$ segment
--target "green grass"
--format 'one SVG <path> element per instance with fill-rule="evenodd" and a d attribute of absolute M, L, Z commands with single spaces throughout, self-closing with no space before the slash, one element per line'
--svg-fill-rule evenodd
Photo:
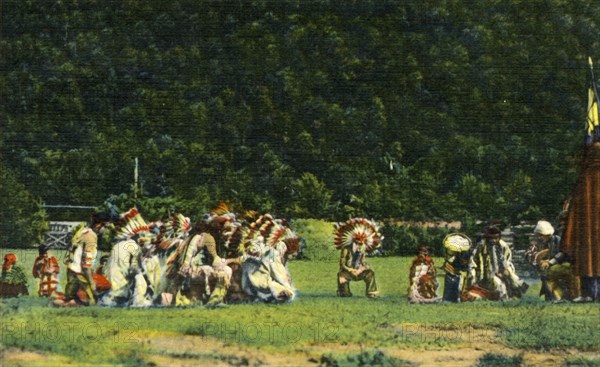
<path fill-rule="evenodd" d="M 523 355 L 508 356 L 500 354 L 492 353 L 487 353 L 481 357 L 475 367 L 518 367 L 522 366 L 523 362 Z"/>
<path fill-rule="evenodd" d="M 384 347 L 413 348 L 457 348 L 482 341 L 502 342 L 514 348 L 540 350 L 574 348 L 586 352 L 600 349 L 600 311 L 597 304 L 550 304 L 538 299 L 539 285 L 534 283 L 523 299 L 514 301 L 450 304 L 410 305 L 406 299 L 410 258 L 372 258 L 370 262 L 375 271 L 382 298 L 373 301 L 364 297 L 364 283 L 352 283 L 353 298 L 335 297 L 337 265 L 336 261 L 294 261 L 288 266 L 300 295 L 295 302 L 280 305 L 264 304 L 231 305 L 221 309 L 206 309 L 202 307 L 137 309 L 91 307 L 87 308 L 51 308 L 47 300 L 32 296 L 0 301 L 0 316 L 2 320 L 2 345 L 64 355 L 82 364 L 142 365 L 152 352 L 145 340 L 164 334 L 179 336 L 189 335 L 218 339 L 232 345 L 243 345 L 266 351 L 294 352 L 315 345 L 359 345 L 366 348 Z M 20 258 L 28 273 L 35 256 L 34 251 L 31 255 L 22 252 Z M 345 362 L 359 361 L 356 356 L 329 356 Z M 34 282 L 31 278 L 30 291 L 35 294 Z M 438 279 L 443 287 L 443 272 Z M 438 266 L 442 265 L 442 259 L 435 259 Z"/>
<path fill-rule="evenodd" d="M 596 357 L 576 356 L 570 356 L 566 357 L 565 362 L 565 367 L 596 367 L 600 366 L 600 353 Z"/>
<path fill-rule="evenodd" d="M 359 367 L 374 366 L 387 367 L 410 366 L 414 365 L 409 362 L 385 355 L 385 353 L 377 349 L 369 351 L 362 351 L 358 353 L 335 354 L 331 353 L 323 354 L 319 360 L 320 366 L 327 367 Z"/>

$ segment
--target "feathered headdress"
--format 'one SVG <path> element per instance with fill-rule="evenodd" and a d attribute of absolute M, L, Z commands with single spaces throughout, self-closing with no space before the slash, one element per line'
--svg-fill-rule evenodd
<path fill-rule="evenodd" d="M 275 219 L 269 214 L 265 214 L 258 217 L 258 219 L 246 227 L 242 227 L 238 230 L 241 234 L 240 237 L 239 252 L 248 252 L 260 237 L 264 238 L 264 243 L 269 246 L 274 247 L 280 242 L 285 243 L 288 255 L 299 251 L 299 239 L 296 233 L 291 229 L 286 221 L 282 219 Z"/>
<path fill-rule="evenodd" d="M 173 215 L 160 224 L 161 225 L 160 230 L 161 233 L 160 238 L 163 239 L 172 239 L 176 237 L 180 237 L 184 236 L 189 233 L 192 228 L 190 218 L 185 216 L 180 213 L 174 213 Z"/>
<path fill-rule="evenodd" d="M 175 233 L 179 234 L 182 233 L 188 233 L 191 229 L 191 222 L 189 217 L 185 217 L 182 213 L 177 213 L 173 215 L 171 219 L 173 228 L 175 229 Z"/>
<path fill-rule="evenodd" d="M 202 220 L 208 227 L 215 231 L 225 232 L 229 229 L 229 225 L 237 220 L 235 213 L 231 212 L 227 204 L 223 202 L 219 202 L 218 206 L 213 209 L 208 213 L 206 214 Z M 223 235 L 225 233 L 220 233 Z"/>
<path fill-rule="evenodd" d="M 210 212 L 211 215 L 215 215 L 218 216 L 227 214 L 231 213 L 231 212 L 228 205 L 225 202 L 221 201 L 220 201 L 215 208 L 213 208 Z"/>
<path fill-rule="evenodd" d="M 5 272 L 10 270 L 13 264 L 15 264 L 17 260 L 17 256 L 16 255 L 12 253 L 9 253 L 4 256 L 3 271 L 5 271 Z"/>
<path fill-rule="evenodd" d="M 285 220 L 281 219 L 275 219 L 270 222 L 267 228 L 261 229 L 261 233 L 264 237 L 268 245 L 274 247 L 280 242 L 284 242 L 287 248 L 287 253 L 291 254 L 299 252 L 299 238 Z"/>
<path fill-rule="evenodd" d="M 345 222 L 334 224 L 334 228 L 335 240 L 334 244 L 337 250 L 349 245 L 356 245 L 365 246 L 367 252 L 371 252 L 380 247 L 382 243 L 383 237 L 380 232 L 380 228 L 376 222 L 363 218 L 353 218 Z"/>
<path fill-rule="evenodd" d="M 115 238 L 117 240 L 124 240 L 132 237 L 137 234 L 142 235 L 149 235 L 149 226 L 142 217 L 137 208 L 135 207 L 124 213 L 122 213 L 119 222 L 119 227 L 117 230 Z"/>
<path fill-rule="evenodd" d="M 223 237 L 225 240 L 225 247 L 229 250 L 235 251 L 239 246 L 243 238 L 244 234 L 244 228 L 241 222 L 235 220 L 228 223 L 228 225 L 224 228 L 223 233 Z"/>
<path fill-rule="evenodd" d="M 242 225 L 239 230 L 240 232 L 239 239 L 240 237 L 238 251 L 241 253 L 251 251 L 252 247 L 256 244 L 260 236 L 261 238 L 261 233 L 260 228 L 266 227 L 270 225 L 270 219 L 272 218 L 269 214 L 265 214 L 260 216 L 257 220 L 253 222 L 248 225 Z M 266 238 L 262 235 L 263 239 Z"/>

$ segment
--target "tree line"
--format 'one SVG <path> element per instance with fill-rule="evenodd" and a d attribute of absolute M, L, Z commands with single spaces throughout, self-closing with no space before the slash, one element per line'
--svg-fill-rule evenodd
<path fill-rule="evenodd" d="M 587 102 L 588 56 L 599 56 L 600 4 L 583 0 L 479 1 L 368 0 L 360 1 L 311 0 L 195 1 L 6 0 L 2 2 L 1 76 L 0 80 L 2 119 L 0 211 L 2 215 L 1 242 L 36 240 L 48 215 L 40 204 L 98 205 L 113 194 L 132 193 L 134 158 L 140 159 L 141 197 L 203 212 L 223 200 L 236 206 L 289 217 L 340 220 L 355 216 L 409 220 L 451 220 L 500 219 L 510 222 L 543 218 L 554 220 L 574 182 Z"/>

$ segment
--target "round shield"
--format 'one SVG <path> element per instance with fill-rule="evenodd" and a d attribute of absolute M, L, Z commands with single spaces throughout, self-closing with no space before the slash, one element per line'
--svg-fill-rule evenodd
<path fill-rule="evenodd" d="M 443 244 L 446 249 L 456 252 L 461 252 L 468 251 L 471 247 L 471 241 L 469 237 L 463 234 L 459 233 L 454 233 L 446 236 L 443 241 Z"/>

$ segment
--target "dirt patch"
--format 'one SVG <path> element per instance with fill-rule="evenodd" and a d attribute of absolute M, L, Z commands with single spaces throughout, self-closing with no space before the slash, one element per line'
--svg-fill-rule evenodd
<path fill-rule="evenodd" d="M 305 355 L 296 353 L 280 353 L 262 350 L 235 343 L 226 343 L 210 337 L 191 335 L 162 335 L 143 339 L 148 360 L 158 365 L 181 366 L 257 366 L 268 365 L 287 366 L 310 365 Z"/>
<path fill-rule="evenodd" d="M 140 354 L 146 362 L 160 366 L 178 367 L 189 366 L 317 366 L 323 355 L 356 355 L 366 350 L 373 350 L 377 347 L 352 344 L 343 345 L 334 343 L 303 345 L 292 351 L 280 352 L 275 350 L 256 348 L 233 342 L 229 343 L 210 337 L 194 335 L 185 335 L 152 331 L 142 333 Z M 473 366 L 486 352 L 507 356 L 522 355 L 524 365 L 547 366 L 563 365 L 566 356 L 598 356 L 593 353 L 585 353 L 575 350 L 557 351 L 541 353 L 536 351 L 525 351 L 508 347 L 498 337 L 493 330 L 478 329 L 459 335 L 456 331 L 441 328 L 427 330 L 429 336 L 445 337 L 453 341 L 444 346 L 433 346 L 427 345 L 417 348 L 382 347 L 378 349 L 387 356 L 406 361 L 416 366 Z M 0 361 L 2 366 L 21 365 L 50 366 L 63 365 L 82 365 L 73 361 L 66 357 L 38 352 L 24 351 L 14 348 L 0 351 Z M 406 336 L 408 325 L 400 325 Z M 410 329 L 413 334 L 416 329 Z"/>
<path fill-rule="evenodd" d="M 264 365 L 287 366 L 317 366 L 322 355 L 331 354 L 357 354 L 364 350 L 369 350 L 375 348 L 351 344 L 345 345 L 333 344 L 324 344 L 303 346 L 298 348 L 293 352 L 286 353 L 260 350 L 241 345 L 224 343 L 213 338 L 198 336 L 165 335 L 146 340 L 147 351 L 152 355 L 149 359 L 158 365 L 181 366 L 221 366 L 242 365 L 257 366 Z M 415 349 L 390 347 L 378 348 L 386 355 L 409 362 L 415 365 L 428 366 L 473 366 L 485 353 L 493 353 L 508 356 L 513 356 L 521 354 L 525 365 L 546 366 L 562 365 L 566 354 L 580 353 L 576 351 L 570 352 L 556 352 L 540 353 L 510 348 L 499 342 L 490 342 L 496 340 L 493 330 L 478 330 L 483 335 L 487 335 L 487 339 L 475 341 L 462 341 L 458 347 L 423 348 Z"/>
<path fill-rule="evenodd" d="M 77 363 L 64 356 L 46 353 L 30 351 L 25 351 L 15 348 L 9 348 L 7 349 L 0 349 L 0 366 L 55 366 L 76 365 L 80 367 L 81 363 Z"/>
<path fill-rule="evenodd" d="M 491 353 L 506 356 L 523 356 L 523 365 L 548 366 L 555 366 L 563 364 L 566 355 L 583 355 L 578 351 L 553 351 L 541 353 L 536 351 L 527 351 L 508 347 L 496 331 L 471 327 L 459 328 L 436 327 L 411 324 L 403 324 L 397 326 L 400 336 L 406 338 L 412 338 L 417 341 L 422 341 L 426 339 L 449 345 L 442 347 L 434 347 L 428 346 L 417 349 L 398 348 L 384 348 L 380 349 L 387 355 L 419 365 L 426 366 L 473 366 L 484 354 Z"/>

